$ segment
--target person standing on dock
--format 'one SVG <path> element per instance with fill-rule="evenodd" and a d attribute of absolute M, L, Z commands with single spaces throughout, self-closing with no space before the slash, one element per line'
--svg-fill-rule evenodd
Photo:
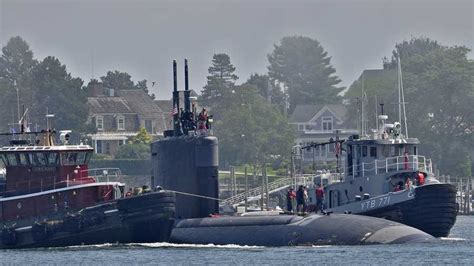
<path fill-rule="evenodd" d="M 321 184 L 318 184 L 318 187 L 317 187 L 315 192 L 316 196 L 316 213 L 317 213 L 319 209 L 322 213 L 323 207 L 324 193 L 324 189 L 323 189 Z"/>
<path fill-rule="evenodd" d="M 304 189 L 302 185 L 300 185 L 297 192 L 296 192 L 297 210 L 298 214 L 303 214 L 304 212 Z"/>
<path fill-rule="evenodd" d="M 287 201 L 287 211 L 291 213 L 293 212 L 293 202 L 296 196 L 296 195 L 293 188 L 290 188 L 287 193 L 286 197 Z"/>

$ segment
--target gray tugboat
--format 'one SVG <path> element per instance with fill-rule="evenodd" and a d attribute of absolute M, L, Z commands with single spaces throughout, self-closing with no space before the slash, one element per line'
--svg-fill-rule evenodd
<path fill-rule="evenodd" d="M 458 208 L 456 201 L 456 187 L 450 184 L 442 183 L 434 177 L 431 159 L 418 154 L 418 146 L 421 142 L 416 138 L 406 138 L 401 133 L 402 128 L 400 123 L 388 124 L 384 122 L 389 118 L 385 115 L 381 115 L 382 124 L 381 128 L 370 136 L 364 138 L 354 135 L 347 140 L 336 140 L 329 143 L 336 145 L 336 152 L 345 151 L 345 161 L 344 174 L 334 175 L 325 187 L 325 206 L 329 212 L 359 214 L 383 218 L 402 223 L 419 229 L 436 237 L 447 237 L 456 220 Z M 326 181 L 317 179 L 316 183 L 320 183 Z"/>

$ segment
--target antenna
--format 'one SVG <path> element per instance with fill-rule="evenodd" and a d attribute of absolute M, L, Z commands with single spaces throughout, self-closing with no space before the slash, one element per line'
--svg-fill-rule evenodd
<path fill-rule="evenodd" d="M 184 60 L 185 66 L 184 70 L 185 72 L 185 85 L 184 98 L 185 112 L 189 112 L 190 110 L 190 94 L 189 87 L 188 68 L 188 60 L 186 59 Z"/>
<path fill-rule="evenodd" d="M 94 67 L 94 51 L 91 51 L 91 79 L 94 79 L 95 78 Z"/>
<path fill-rule="evenodd" d="M 174 133 L 175 137 L 179 135 L 180 128 L 179 121 L 179 93 L 177 87 L 177 64 L 176 60 L 173 60 L 173 109 L 172 113 L 173 115 Z"/>
<path fill-rule="evenodd" d="M 362 76 L 361 95 L 361 136 L 364 136 L 366 133 L 366 128 L 368 123 L 367 123 L 365 115 L 366 110 L 365 109 L 365 104 L 367 101 L 367 96 L 365 90 L 365 72 L 363 72 Z"/>
<path fill-rule="evenodd" d="M 403 109 L 403 117 L 405 132 L 405 137 L 408 138 L 408 134 L 407 123 L 406 113 L 405 104 L 406 104 L 404 96 L 403 82 L 402 77 L 401 62 L 400 55 L 398 58 L 398 76 L 399 96 L 399 104 L 401 99 L 401 106 Z M 399 106 L 399 117 L 401 123 L 401 115 L 400 104 Z"/>
<path fill-rule="evenodd" d="M 377 95 L 373 96 L 375 97 L 375 113 L 376 127 L 377 131 L 379 129 L 378 116 L 378 107 L 377 109 L 378 102 Z"/>

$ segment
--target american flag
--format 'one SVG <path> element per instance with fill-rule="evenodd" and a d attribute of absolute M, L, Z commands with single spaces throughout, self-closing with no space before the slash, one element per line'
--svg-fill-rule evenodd
<path fill-rule="evenodd" d="M 174 107 L 170 113 L 170 116 L 174 116 L 174 115 L 178 114 L 178 110 L 177 107 Z"/>

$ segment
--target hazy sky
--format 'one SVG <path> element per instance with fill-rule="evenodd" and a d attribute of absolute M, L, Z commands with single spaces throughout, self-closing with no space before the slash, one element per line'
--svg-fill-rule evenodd
<path fill-rule="evenodd" d="M 429 37 L 447 45 L 463 45 L 474 49 L 474 0 L 392 1 L 377 0 L 287 1 L 257 1 L 199 1 L 195 0 L 179 1 L 120 1 L 98 0 L 92 1 L 0 0 L 0 43 L 3 47 L 11 36 L 20 35 L 29 43 L 37 59 L 52 55 L 58 57 L 73 75 L 81 77 L 86 83 L 94 75 L 97 79 L 109 70 L 118 70 L 130 73 L 135 81 L 145 79 L 156 82 L 155 87 L 150 89 L 160 98 L 169 98 L 172 84 L 171 61 L 175 59 L 179 60 L 179 87 L 183 86 L 183 59 L 187 57 L 190 61 L 190 87 L 199 91 L 206 82 L 207 69 L 214 53 L 228 52 L 242 83 L 253 73 L 266 73 L 268 64 L 267 55 L 283 36 L 294 35 L 304 35 L 319 40 L 332 58 L 332 63 L 342 81 L 341 85 L 348 86 L 366 69 L 381 67 L 381 57 L 390 56 L 395 44 L 416 35 Z"/>

